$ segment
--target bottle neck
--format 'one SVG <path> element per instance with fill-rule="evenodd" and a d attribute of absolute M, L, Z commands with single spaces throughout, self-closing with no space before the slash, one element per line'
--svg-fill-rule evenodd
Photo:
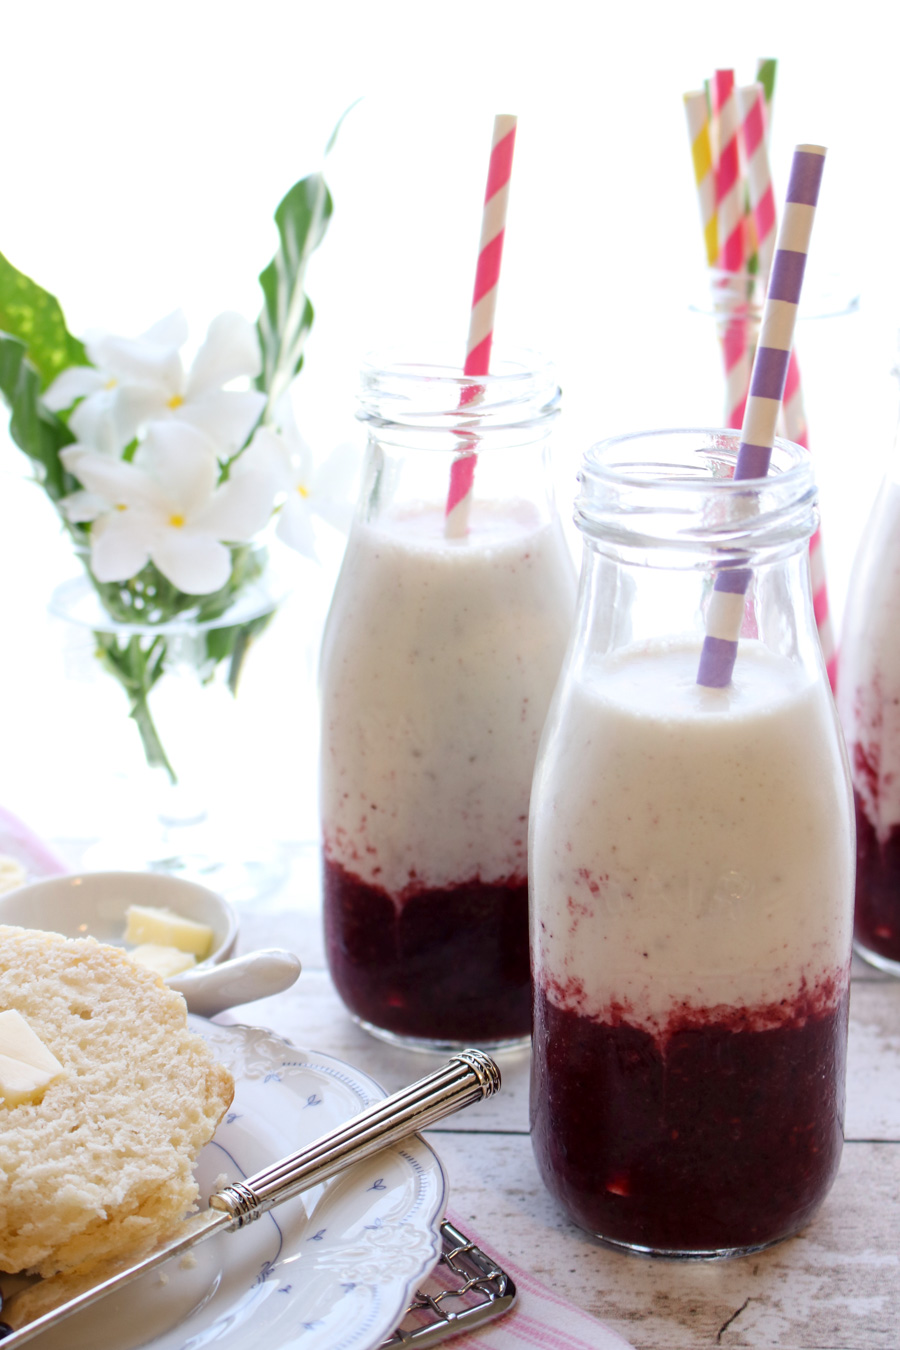
<path fill-rule="evenodd" d="M 584 539 L 578 645 L 581 658 L 641 643 L 700 644 L 707 635 L 715 585 L 734 594 L 741 643 L 755 642 L 817 674 L 821 659 L 810 594 L 807 542 L 817 521 L 815 488 L 806 451 L 789 443 L 775 443 L 770 474 L 765 479 L 733 481 L 739 438 L 737 432 L 657 432 L 605 442 L 585 456 L 575 514 Z"/>
<path fill-rule="evenodd" d="M 369 520 L 415 509 L 441 512 L 451 493 L 451 476 L 458 478 L 460 461 L 466 461 L 472 509 L 477 512 L 489 504 L 523 502 L 542 520 L 554 514 L 549 463 L 551 433 L 559 410 L 560 392 L 550 367 L 533 359 L 499 363 L 488 377 L 469 377 L 447 366 L 370 362 L 363 367 L 358 416 L 370 432 L 361 506 L 362 517 Z"/>
<path fill-rule="evenodd" d="M 601 442 L 586 454 L 580 474 L 574 517 L 587 545 L 610 558 L 632 565 L 701 571 L 763 566 L 804 552 L 818 523 L 817 498 L 808 452 L 789 442 L 776 440 L 767 477 L 734 481 L 741 435 L 733 431 L 684 430 L 642 433 Z"/>

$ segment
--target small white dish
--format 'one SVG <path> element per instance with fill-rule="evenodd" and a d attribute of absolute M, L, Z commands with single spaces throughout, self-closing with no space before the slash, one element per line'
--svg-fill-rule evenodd
<path fill-rule="evenodd" d="M 209 1018 L 229 1008 L 283 991 L 295 982 L 301 970 L 300 960 L 290 952 L 275 949 L 253 952 L 228 960 L 237 939 L 238 922 L 234 909 L 217 893 L 198 884 L 161 873 L 101 871 L 48 877 L 0 895 L 0 923 L 57 932 L 67 937 L 90 936 L 110 945 L 124 946 L 126 910 L 132 904 L 170 909 L 182 916 L 208 925 L 213 931 L 211 954 L 191 970 L 169 978 L 166 983 L 184 995 L 190 1012 Z"/>
<path fill-rule="evenodd" d="M 438 1261 L 447 1193 L 446 1175 L 436 1153 L 418 1136 L 414 1136 L 278 1207 L 239 1232 L 218 1234 L 194 1249 L 192 1262 L 169 1261 L 161 1275 L 155 1271 L 35 1340 L 40 1350 L 196 1350 L 200 1346 L 229 1350 L 374 1350 L 399 1324 L 414 1292 Z M 219 1025 L 197 1020 L 193 1025 L 235 1077 L 235 1100 L 211 1143 L 201 1152 L 196 1172 L 204 1199 L 220 1185 L 239 1180 L 301 1148 L 386 1095 L 365 1073 L 330 1056 L 298 1048 L 264 1029 Z"/>
<path fill-rule="evenodd" d="M 93 937 L 103 943 L 124 946 L 126 911 L 131 904 L 171 909 L 182 917 L 208 925 L 213 933 L 211 951 L 200 967 L 218 963 L 230 955 L 236 942 L 238 925 L 236 913 L 222 897 L 204 886 L 162 873 L 113 871 L 98 871 L 52 877 L 25 885 L 0 896 L 0 922 L 61 933 L 67 937 Z"/>

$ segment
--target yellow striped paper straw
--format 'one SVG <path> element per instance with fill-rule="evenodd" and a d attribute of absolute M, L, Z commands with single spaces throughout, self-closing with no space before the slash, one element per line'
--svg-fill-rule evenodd
<path fill-rule="evenodd" d="M 718 259 L 718 225 L 715 176 L 710 133 L 710 119 L 706 95 L 701 91 L 685 93 L 684 97 L 694 174 L 700 208 L 702 226 L 708 266 L 715 267 Z"/>

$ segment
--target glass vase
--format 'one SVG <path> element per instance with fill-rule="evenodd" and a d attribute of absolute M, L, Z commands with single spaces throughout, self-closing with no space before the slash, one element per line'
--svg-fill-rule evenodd
<path fill-rule="evenodd" d="M 239 587 L 228 605 L 211 607 L 221 612 L 201 618 L 203 597 L 173 617 L 162 618 L 144 589 L 130 596 L 126 587 L 115 586 L 114 614 L 108 610 L 110 586 L 98 587 L 87 574 L 66 582 L 55 589 L 48 609 L 71 630 L 67 645 L 90 650 L 90 665 L 105 685 L 104 709 L 109 718 L 129 716 L 136 732 L 126 743 L 110 729 L 98 738 L 116 749 L 108 770 L 115 788 L 98 823 L 98 839 L 84 854 L 85 867 L 165 871 L 210 885 L 235 900 L 258 895 L 276 885 L 286 875 L 286 861 L 270 840 L 253 839 L 249 830 L 237 839 L 219 806 L 227 794 L 238 800 L 247 788 L 238 776 L 233 731 L 235 701 L 243 664 L 254 641 L 271 622 L 287 592 L 286 575 L 270 565 L 266 546 L 247 548 Z"/>

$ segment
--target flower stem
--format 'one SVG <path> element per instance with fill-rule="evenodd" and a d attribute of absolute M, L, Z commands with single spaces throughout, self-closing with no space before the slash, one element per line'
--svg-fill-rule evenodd
<path fill-rule="evenodd" d="M 97 646 L 97 655 L 103 664 L 119 681 L 131 703 L 129 714 L 137 726 L 148 765 L 165 769 L 172 784 L 178 783 L 177 776 L 164 749 L 149 708 L 148 698 L 151 690 L 164 673 L 167 650 L 167 639 L 159 634 L 148 641 L 139 635 L 130 636 L 120 643 L 114 633 L 95 631 L 94 636 Z"/>

